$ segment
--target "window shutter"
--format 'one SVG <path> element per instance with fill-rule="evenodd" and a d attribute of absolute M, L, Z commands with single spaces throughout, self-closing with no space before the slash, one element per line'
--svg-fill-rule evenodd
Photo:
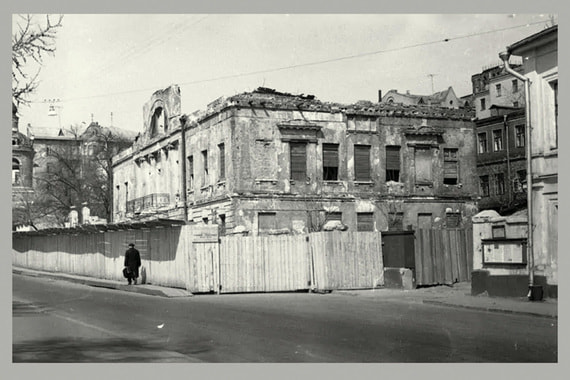
<path fill-rule="evenodd" d="M 371 179 L 370 168 L 371 170 L 370 159 L 370 146 L 358 145 L 354 145 L 354 160 L 355 180 L 360 181 L 365 181 Z"/>
<path fill-rule="evenodd" d="M 415 154 L 415 158 L 416 180 L 419 182 L 432 182 L 432 166 L 431 149 L 427 148 L 416 148 Z"/>
<path fill-rule="evenodd" d="M 258 216 L 258 229 L 260 230 L 264 230 L 275 229 L 276 227 L 276 213 L 259 213 Z"/>
<path fill-rule="evenodd" d="M 357 213 L 357 231 L 374 231 L 374 228 L 373 213 Z"/>
<path fill-rule="evenodd" d="M 386 169 L 389 170 L 400 170 L 400 147 L 398 146 L 386 146 Z"/>
<path fill-rule="evenodd" d="M 340 212 L 332 212 L 327 215 L 327 221 L 337 221 L 341 222 L 342 220 L 342 213 Z"/>
<path fill-rule="evenodd" d="M 458 178 L 458 176 L 457 161 L 445 161 L 444 164 L 444 178 Z"/>
<path fill-rule="evenodd" d="M 323 166 L 326 167 L 339 167 L 338 146 L 337 144 L 323 144 Z"/>
<path fill-rule="evenodd" d="M 299 180 L 303 181 L 306 180 L 306 143 L 290 143 L 290 155 L 291 175 L 291 179 L 295 180 Z"/>

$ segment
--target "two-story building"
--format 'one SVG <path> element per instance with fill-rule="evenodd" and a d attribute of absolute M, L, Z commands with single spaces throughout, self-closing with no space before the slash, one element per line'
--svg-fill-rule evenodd
<path fill-rule="evenodd" d="M 470 217 L 476 213 L 477 181 L 475 159 L 475 136 L 472 115 L 462 110 L 432 107 L 392 105 L 368 102 L 346 105 L 323 102 L 310 95 L 294 95 L 263 88 L 214 101 L 206 110 L 188 115 L 180 113 L 180 88 L 172 86 L 154 94 L 144 107 L 145 119 L 144 132 L 132 148 L 113 158 L 113 172 L 115 183 L 113 222 L 160 219 L 182 219 L 195 223 L 218 224 L 223 231 L 255 234 L 270 233 L 299 233 L 329 229 L 374 230 L 459 227 L 470 222 Z"/>

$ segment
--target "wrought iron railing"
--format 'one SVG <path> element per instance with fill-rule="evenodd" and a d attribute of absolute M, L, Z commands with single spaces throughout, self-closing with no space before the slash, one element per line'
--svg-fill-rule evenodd
<path fill-rule="evenodd" d="M 137 213 L 170 205 L 170 195 L 167 193 L 154 193 L 148 195 L 131 200 L 127 202 L 127 213 Z"/>

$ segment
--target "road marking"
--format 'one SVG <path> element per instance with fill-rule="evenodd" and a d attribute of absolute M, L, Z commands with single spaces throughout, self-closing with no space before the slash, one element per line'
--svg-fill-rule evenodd
<path fill-rule="evenodd" d="M 65 320 L 71 322 L 75 323 L 84 327 L 90 328 L 95 330 L 112 336 L 126 339 L 131 338 L 129 335 L 117 333 L 110 330 L 81 321 L 58 313 L 56 312 L 51 312 L 52 315 Z"/>

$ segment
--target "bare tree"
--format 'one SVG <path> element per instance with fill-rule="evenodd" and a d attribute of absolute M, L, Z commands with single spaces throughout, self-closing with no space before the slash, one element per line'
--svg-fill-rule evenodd
<path fill-rule="evenodd" d="M 14 103 L 18 106 L 21 104 L 28 104 L 27 96 L 35 91 L 39 85 L 38 78 L 45 55 L 54 55 L 56 49 L 55 44 L 56 36 L 58 29 L 62 26 L 63 14 L 56 17 L 48 15 L 45 16 L 45 23 L 36 22 L 33 15 L 14 15 L 17 19 L 15 27 L 12 37 L 12 98 Z M 32 71 L 32 66 L 39 66 Z M 31 69 L 32 74 L 28 73 Z"/>
<path fill-rule="evenodd" d="M 130 146 L 133 142 L 107 128 L 96 125 L 81 134 L 79 127 L 72 127 L 69 131 L 74 138 L 48 148 L 45 165 L 46 170 L 37 174 L 35 178 L 36 190 L 44 194 L 50 199 L 53 212 L 61 219 L 66 220 L 72 205 L 79 211 L 85 203 L 91 209 L 91 215 L 95 215 L 108 220 L 112 212 L 112 187 L 111 158 L 120 151 Z M 80 218 L 80 223 L 86 223 Z"/>
<path fill-rule="evenodd" d="M 378 210 L 384 217 L 387 222 L 388 226 L 388 230 L 398 230 L 403 228 L 402 224 L 403 206 L 404 204 L 402 200 L 397 200 L 386 200 L 382 202 L 378 205 Z"/>

